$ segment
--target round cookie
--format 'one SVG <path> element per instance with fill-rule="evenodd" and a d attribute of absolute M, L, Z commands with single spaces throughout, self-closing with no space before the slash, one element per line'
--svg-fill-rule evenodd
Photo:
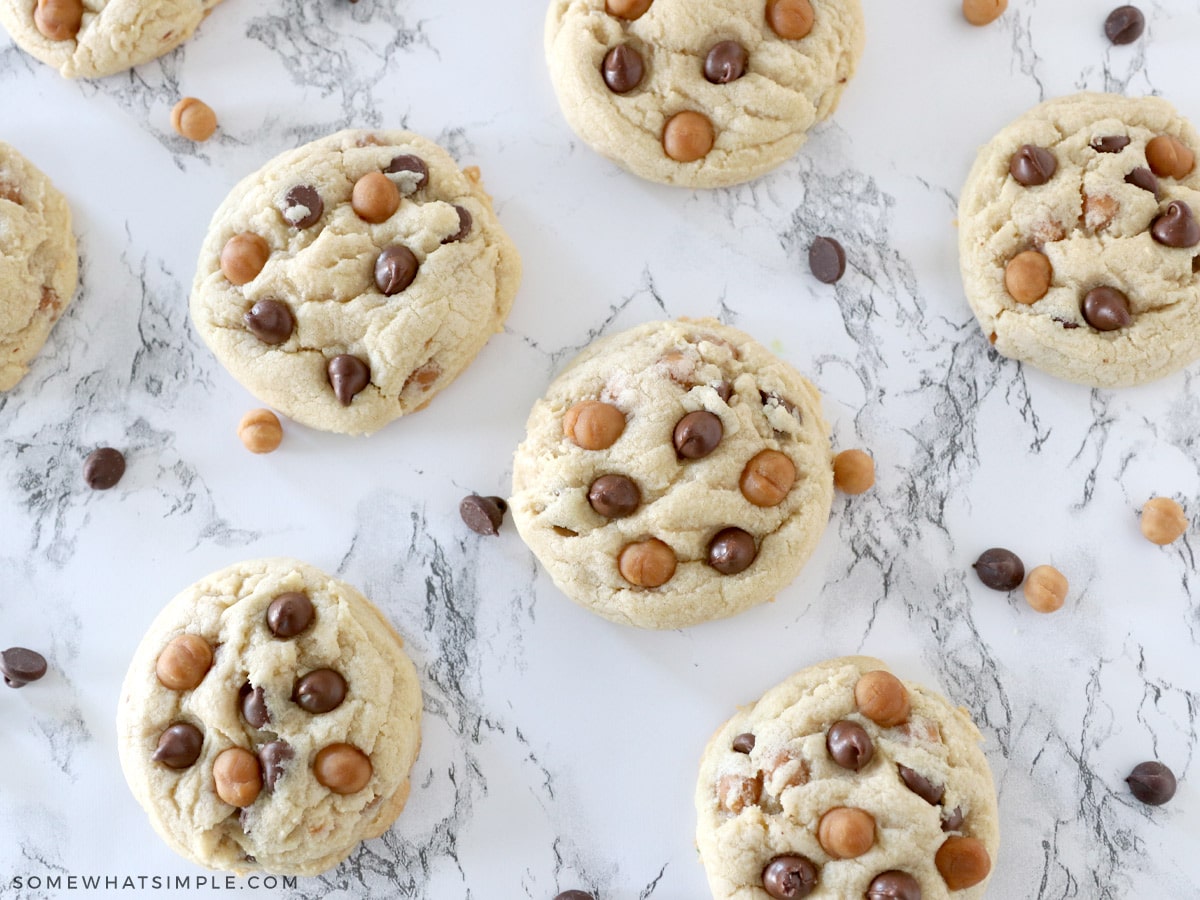
<path fill-rule="evenodd" d="M 983 897 L 1000 841 L 996 795 L 987 761 L 979 746 L 982 737 L 964 710 L 924 687 L 895 678 L 881 661 L 867 657 L 844 657 L 806 668 L 773 688 L 718 729 L 702 756 L 696 795 L 698 847 L 715 900 L 773 898 L 858 898 L 908 900 L 972 900 Z"/>
<path fill-rule="evenodd" d="M 55 68 L 65 77 L 100 77 L 122 71 L 164 55 L 188 39 L 219 0 L 0 0 L 0 20 L 18 46 L 36 58 Z"/>
<path fill-rule="evenodd" d="M 1059 377 L 1088 385 L 1110 387 L 1143 383 L 1169 374 L 1200 358 L 1200 189 L 1195 153 L 1200 151 L 1198 132 L 1163 99 L 1083 93 L 1042 103 L 1000 132 L 979 154 L 965 185 L 959 207 L 960 261 L 966 295 L 985 334 L 1001 354 L 1029 363 Z"/>
<path fill-rule="evenodd" d="M 751 180 L 782 164 L 804 143 L 808 130 L 834 111 L 863 51 L 864 27 L 860 0 L 713 0 L 700 4 L 687 0 L 551 0 L 545 27 L 545 45 L 549 70 L 564 116 L 577 134 L 595 150 L 647 180 L 698 188 L 722 187 Z"/>
<path fill-rule="evenodd" d="M 709 319 L 649 323 L 593 343 L 564 370 L 529 414 L 526 440 L 516 449 L 510 509 L 521 536 L 546 567 L 557 586 L 573 600 L 610 620 L 650 628 L 678 628 L 737 613 L 771 598 L 797 575 L 826 526 L 832 502 L 832 467 L 829 432 L 815 387 L 743 332 Z"/>
<path fill-rule="evenodd" d="M 409 794 L 409 774 L 419 748 L 422 699 L 414 667 L 384 615 L 353 588 L 295 560 L 277 558 L 242 562 L 204 578 L 171 601 L 156 618 L 135 653 L 123 685 L 117 719 L 118 748 L 124 775 L 155 829 L 174 850 L 199 864 L 220 869 L 312 875 L 338 864 L 360 841 L 382 835 L 403 809 Z"/>
<path fill-rule="evenodd" d="M 42 173 L 11 146 L 0 141 L 0 286 L 0 392 L 14 387 L 26 373 L 31 360 L 44 344 L 50 331 L 74 295 L 77 285 L 77 250 L 67 201 Z"/>
<path fill-rule="evenodd" d="M 398 417 L 420 409 L 464 370 L 508 314 L 520 279 L 520 257 L 499 224 L 474 168 L 463 172 L 438 145 L 408 132 L 347 130 L 284 153 L 239 183 L 216 211 L 202 249 L 191 298 L 191 314 L 199 333 L 225 367 L 258 399 L 306 425 L 323 430 L 355 434 L 372 432 Z"/>

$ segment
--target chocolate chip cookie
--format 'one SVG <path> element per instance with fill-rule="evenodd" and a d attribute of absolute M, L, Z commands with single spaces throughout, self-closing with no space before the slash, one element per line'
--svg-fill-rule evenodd
<path fill-rule="evenodd" d="M 1106 387 L 1138 384 L 1170 374 L 1200 357 L 1200 173 L 1194 164 L 1200 135 L 1166 100 L 1083 93 L 1040 104 L 1003 130 L 980 152 L 964 188 L 959 208 L 961 266 L 966 295 L 986 336 L 999 352 L 1071 381 Z"/>
<path fill-rule="evenodd" d="M 0 0 L 0 20 L 18 46 L 36 58 L 55 68 L 65 77 L 99 77 L 122 71 L 164 55 L 188 39 L 219 0 L 47 0 Z"/>
<path fill-rule="evenodd" d="M 877 659 L 847 656 L 806 668 L 773 689 L 718 728 L 702 756 L 696 795 L 698 846 L 714 899 L 723 900 L 761 898 L 867 898 L 871 900 L 973 900 L 984 896 L 999 842 L 996 794 L 988 764 L 979 746 L 982 737 L 966 713 L 924 687 L 898 679 Z"/>
<path fill-rule="evenodd" d="M 758 177 L 789 159 L 805 141 L 809 129 L 832 114 L 861 56 L 865 29 L 859 0 L 711 0 L 700 5 L 688 0 L 551 0 L 545 27 L 545 45 L 550 74 L 565 118 L 578 135 L 594 149 L 646 180 L 703 188 L 731 185 Z"/>
<path fill-rule="evenodd" d="M 556 585 L 573 600 L 608 619 L 649 628 L 676 628 L 735 614 L 769 599 L 797 575 L 825 528 L 832 503 L 832 467 L 829 432 L 815 387 L 743 332 L 707 319 L 649 323 L 594 343 L 569 365 L 532 409 L 526 439 L 515 452 L 511 512 L 521 536 L 547 568 Z"/>
<path fill-rule="evenodd" d="M 191 314 L 199 333 L 223 364 L 253 395 L 299 422 L 321 430 L 355 434 L 372 432 L 398 417 L 420 409 L 464 370 L 508 314 L 520 279 L 520 258 L 495 216 L 474 168 L 464 171 L 436 144 L 408 132 L 346 130 L 283 154 L 238 184 L 215 213 L 201 253 L 191 299 Z"/>
<path fill-rule="evenodd" d="M 50 183 L 49 179 L 11 146 L 0 141 L 0 287 L 0 392 L 14 387 L 26 373 L 31 360 L 43 346 L 50 331 L 74 295 L 77 285 L 77 252 L 70 211 L 64 196 Z"/>
<path fill-rule="evenodd" d="M 159 614 L 136 651 L 123 685 L 117 720 L 118 748 L 126 780 L 157 831 L 174 850 L 201 865 L 230 870 L 312 875 L 339 863 L 360 841 L 383 834 L 401 812 L 409 795 L 409 773 L 419 749 L 422 699 L 415 670 L 399 638 L 380 611 L 353 588 L 295 560 L 277 558 L 240 563 L 205 578 L 179 595 Z"/>

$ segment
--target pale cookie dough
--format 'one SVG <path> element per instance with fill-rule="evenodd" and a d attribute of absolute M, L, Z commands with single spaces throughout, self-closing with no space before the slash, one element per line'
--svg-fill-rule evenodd
<path fill-rule="evenodd" d="M 996 794 L 988 764 L 979 746 L 982 736 L 965 711 L 920 685 L 884 676 L 898 693 L 899 703 L 860 706 L 855 693 L 863 674 L 887 669 L 884 663 L 868 657 L 843 657 L 805 668 L 735 715 L 711 739 L 702 757 L 696 795 L 697 845 L 716 900 L 766 900 L 770 898 L 933 900 L 973 900 L 984 896 L 999 842 Z M 794 894 L 778 889 L 789 862 L 772 863 L 779 858 L 798 857 L 807 862 L 807 877 L 798 878 Z M 851 828 L 831 828 L 840 816 Z M 853 811 L 836 813 L 821 826 L 823 818 L 833 809 Z M 876 700 L 886 693 L 863 691 Z"/>
<path fill-rule="evenodd" d="M 833 113 L 863 51 L 864 27 L 860 0 L 779 0 L 782 9 L 772 13 L 778 0 L 646 0 L 551 0 L 545 26 L 546 59 L 563 114 L 576 133 L 595 150 L 646 180 L 699 188 L 726 186 L 754 179 L 788 160 L 805 141 L 809 129 Z M 811 10 L 811 31 L 794 39 L 782 38 L 768 19 L 796 27 L 798 6 Z M 669 157 L 663 141 L 686 151 Z M 672 126 L 667 123 L 679 113 L 689 113 Z M 705 72 L 710 55 L 721 42 L 709 66 L 710 81 Z M 604 76 L 607 61 L 612 75 Z M 622 55 L 610 61 L 613 50 Z"/>
<path fill-rule="evenodd" d="M 381 612 L 352 587 L 296 560 L 273 558 L 240 563 L 204 578 L 171 601 L 156 618 L 135 653 L 123 685 L 117 719 L 118 748 L 124 775 L 155 829 L 174 851 L 204 866 L 236 871 L 312 875 L 338 864 L 360 841 L 382 835 L 401 812 L 409 795 L 409 774 L 419 749 L 422 700 L 415 670 L 398 636 Z M 217 775 L 227 759 L 240 756 L 244 764 L 242 794 L 231 804 L 218 795 Z M 324 768 L 332 745 L 343 758 L 343 767 L 329 767 L 341 781 L 334 792 Z M 180 727 L 192 737 L 167 731 Z"/>
<path fill-rule="evenodd" d="M 1200 354 L 1200 227 L 1188 224 L 1200 215 L 1200 174 L 1191 158 L 1200 148 L 1198 132 L 1163 99 L 1083 93 L 1040 104 L 1003 130 L 981 151 L 966 182 L 959 207 L 960 262 L 966 295 L 986 336 L 1001 354 L 1026 362 L 1064 379 L 1095 386 L 1126 386 L 1160 378 L 1193 362 Z M 1045 183 L 1021 184 L 1009 168 L 1014 165 L 1024 180 Z M 1166 227 L 1171 247 L 1154 236 Z"/>
<path fill-rule="evenodd" d="M 515 452 L 511 511 L 521 536 L 547 568 L 556 585 L 574 601 L 611 620 L 649 628 L 678 628 L 734 614 L 770 599 L 799 573 L 827 524 L 832 501 L 832 467 L 829 432 L 815 387 L 746 334 L 710 319 L 652 322 L 593 343 L 565 369 L 531 410 L 526 439 Z"/>
<path fill-rule="evenodd" d="M 18 46 L 36 58 L 55 68 L 65 77 L 101 77 L 125 70 L 164 55 L 191 37 L 199 25 L 220 0 L 0 0 L 0 20 Z"/>
<path fill-rule="evenodd" d="M 44 344 L 50 331 L 74 295 L 77 285 L 77 252 L 68 203 L 47 177 L 7 143 L 0 142 L 0 313 L 0 392 L 13 388 L 26 373 L 30 362 Z"/>
<path fill-rule="evenodd" d="M 394 419 L 420 409 L 464 370 L 494 332 L 500 331 L 522 275 L 519 255 L 498 222 L 474 168 L 465 172 L 436 144 L 408 132 L 346 130 L 283 154 L 238 184 L 215 213 L 202 249 L 191 298 L 191 314 L 200 335 L 234 377 L 262 401 L 303 424 L 322 430 L 355 434 L 373 432 Z"/>

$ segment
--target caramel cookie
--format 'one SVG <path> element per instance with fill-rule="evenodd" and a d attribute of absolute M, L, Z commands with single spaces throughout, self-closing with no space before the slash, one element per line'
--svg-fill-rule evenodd
<path fill-rule="evenodd" d="M 409 774 L 419 747 L 422 700 L 415 669 L 402 648 L 402 642 L 380 611 L 354 589 L 298 561 L 278 558 L 244 562 L 211 575 L 179 594 L 157 617 L 137 649 L 124 682 L 117 718 L 118 748 L 126 780 L 157 831 L 174 850 L 199 864 L 220 869 L 311 875 L 335 866 L 362 840 L 382 835 L 401 812 L 409 795 Z"/>
<path fill-rule="evenodd" d="M 11 146 L 0 141 L 0 286 L 0 392 L 14 387 L 26 373 L 30 362 L 44 344 L 50 331 L 74 295 L 77 285 L 77 252 L 68 203 L 44 175 Z"/>
<path fill-rule="evenodd" d="M 99 77 L 119 72 L 166 54 L 188 39 L 219 0 L 0 0 L 0 21 L 23 50 L 56 69 L 65 77 Z"/>
<path fill-rule="evenodd" d="M 865 37 L 860 0 L 710 0 L 699 5 L 691 0 L 551 0 L 545 27 L 545 45 L 550 74 L 565 118 L 578 135 L 595 150 L 645 179 L 691 187 L 720 187 L 751 180 L 783 163 L 804 143 L 809 129 L 832 114 L 860 58 Z"/>
<path fill-rule="evenodd" d="M 1195 129 L 1163 99 L 1083 93 L 1040 104 L 1003 130 L 980 152 L 964 188 L 959 208 L 961 269 L 966 295 L 985 334 L 999 352 L 1071 381 L 1106 387 L 1138 384 L 1168 375 L 1200 358 L 1200 173 L 1194 164 L 1200 141 Z"/>
<path fill-rule="evenodd" d="M 533 408 L 514 461 L 512 517 L 522 537 L 546 567 L 557 586 L 573 600 L 608 619 L 649 628 L 677 628 L 737 613 L 769 599 L 796 576 L 826 527 L 832 500 L 832 468 L 829 433 L 814 386 L 743 332 L 711 320 L 652 322 L 594 343 L 569 365 Z"/>
<path fill-rule="evenodd" d="M 201 253 L 191 299 L 191 315 L 199 333 L 227 369 L 259 399 L 309 427 L 344 433 L 368 433 L 407 413 L 419 410 L 461 373 L 506 318 L 520 279 L 520 258 L 499 223 L 473 169 L 463 172 L 439 146 L 408 132 L 348 130 L 284 153 L 238 184 L 215 213 Z"/>
<path fill-rule="evenodd" d="M 996 794 L 988 764 L 979 746 L 983 738 L 966 713 L 927 688 L 895 678 L 881 661 L 867 657 L 844 657 L 806 668 L 771 690 L 718 729 L 703 754 L 696 794 L 697 843 L 714 899 L 868 898 L 872 900 L 972 900 L 983 897 L 1000 842 Z"/>

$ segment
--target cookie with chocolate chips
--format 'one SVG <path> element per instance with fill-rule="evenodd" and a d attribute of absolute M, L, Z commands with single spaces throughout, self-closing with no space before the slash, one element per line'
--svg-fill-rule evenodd
<path fill-rule="evenodd" d="M 382 835 L 403 809 L 410 791 L 409 774 L 419 749 L 422 700 L 414 666 L 403 650 L 402 641 L 380 611 L 353 588 L 295 560 L 277 558 L 243 562 L 209 576 L 181 593 L 159 614 L 136 651 L 123 685 L 117 719 L 118 748 L 125 777 L 156 831 L 177 852 L 201 865 L 234 871 L 313 875 L 337 865 L 360 841 Z"/>
<path fill-rule="evenodd" d="M 1168 375 L 1200 358 L 1200 171 L 1196 166 L 1200 134 L 1163 99 L 1083 93 L 1042 103 L 1007 127 L 982 149 L 967 180 L 959 206 L 960 262 L 966 295 L 987 338 L 1000 353 L 1077 383 L 1107 387 L 1138 384 Z"/>
<path fill-rule="evenodd" d="M 864 27 L 860 0 L 713 0 L 699 5 L 691 0 L 551 0 L 545 26 L 545 48 L 551 78 L 565 118 L 577 134 L 595 150 L 647 180 L 698 188 L 722 187 L 751 180 L 784 163 L 805 141 L 810 128 L 832 115 L 863 51 Z"/>
<path fill-rule="evenodd" d="M 20 381 L 76 291 L 78 260 L 70 210 L 64 197 L 38 169 L 10 145 L 0 142 L 0 287 L 0 391 L 10 390 Z"/>
<path fill-rule="evenodd" d="M 696 792 L 697 844 L 715 900 L 738 898 L 866 898 L 874 900 L 976 900 L 984 896 L 1000 842 L 996 793 L 979 732 L 962 707 L 954 707 L 934 691 L 895 677 L 881 661 L 867 657 L 845 657 L 806 667 L 722 724 L 703 753 Z"/>
<path fill-rule="evenodd" d="M 511 509 L 515 526 L 563 592 L 578 603 L 611 620 L 649 628 L 678 628 L 737 613 L 771 598 L 798 574 L 826 526 L 832 501 L 832 465 L 829 433 L 814 386 L 743 332 L 707 319 L 652 322 L 594 343 L 569 365 L 530 412 L 526 438 L 515 453 Z"/>
<path fill-rule="evenodd" d="M 191 315 L 200 335 L 227 369 L 262 402 L 313 428 L 349 434 L 371 433 L 402 415 L 419 410 L 464 370 L 507 316 L 521 277 L 520 256 L 498 222 L 475 169 L 462 170 L 438 145 L 408 132 L 347 130 L 284 153 L 238 184 L 215 213 L 201 252 L 191 298 Z"/>

